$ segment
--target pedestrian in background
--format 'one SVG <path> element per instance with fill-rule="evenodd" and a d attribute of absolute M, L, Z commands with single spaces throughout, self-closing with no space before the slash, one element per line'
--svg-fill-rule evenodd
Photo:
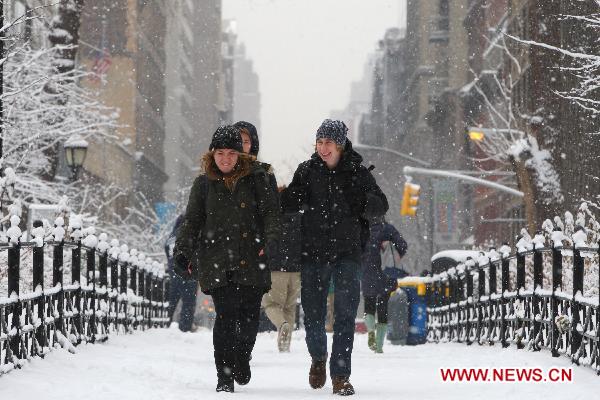
<path fill-rule="evenodd" d="M 269 291 L 271 283 L 269 271 L 266 267 L 270 258 L 278 253 L 278 240 L 281 235 L 280 212 L 276 195 L 270 186 L 268 174 L 263 165 L 256 162 L 243 152 L 242 140 L 239 129 L 233 126 L 218 127 L 212 138 L 209 150 L 202 159 L 204 173 L 194 181 L 189 198 L 184 221 L 178 232 L 175 251 L 175 268 L 184 276 L 197 275 L 203 292 L 212 296 L 216 314 L 213 336 L 214 355 L 218 381 L 216 392 L 234 392 L 234 381 L 241 385 L 248 384 L 251 378 L 250 360 L 258 329 L 260 305 L 263 294 Z"/>
<path fill-rule="evenodd" d="M 280 242 L 279 252 L 273 261 L 273 265 L 270 265 L 272 286 L 270 291 L 264 295 L 262 303 L 266 314 L 278 331 L 277 344 L 279 352 L 289 352 L 292 334 L 295 325 L 297 302 L 300 292 L 301 244 L 301 216 L 298 212 L 282 215 L 282 234 Z"/>
<path fill-rule="evenodd" d="M 370 229 L 370 237 L 362 258 L 362 275 L 361 286 L 364 300 L 365 322 L 368 333 L 368 347 L 377 353 L 383 353 L 383 344 L 387 330 L 388 314 L 388 302 L 391 292 L 396 289 L 396 281 L 384 273 L 384 267 L 400 266 L 400 260 L 405 254 L 407 250 L 407 244 L 395 227 L 385 221 L 383 217 L 372 218 Z"/>
<path fill-rule="evenodd" d="M 195 310 L 198 285 L 197 280 L 192 278 L 184 278 L 176 274 L 174 270 L 174 262 L 173 253 L 177 231 L 184 219 L 184 215 L 179 215 L 176 220 L 173 228 L 165 244 L 165 251 L 167 259 L 168 269 L 168 273 L 170 277 L 170 283 L 168 297 L 169 304 L 168 315 L 171 324 L 175 311 L 180 300 L 182 305 L 178 323 L 180 331 L 187 332 L 192 331 Z"/>
<path fill-rule="evenodd" d="M 327 341 L 325 326 L 327 294 L 332 279 L 334 284 L 334 312 L 335 316 L 332 351 L 329 363 L 334 395 L 352 395 L 355 391 L 349 380 L 351 373 L 351 357 L 353 346 L 356 314 L 360 296 L 359 274 L 362 250 L 368 238 L 368 222 L 364 219 L 384 215 L 388 209 L 387 199 L 368 169 L 362 165 L 362 158 L 353 148 L 347 137 L 347 126 L 341 121 L 325 120 L 316 132 L 315 152 L 310 159 L 299 165 L 289 186 L 282 193 L 281 201 L 284 212 L 302 212 L 302 241 L 301 300 L 305 318 L 306 342 L 312 359 L 309 375 L 309 385 L 315 389 L 323 387 L 326 381 Z"/>

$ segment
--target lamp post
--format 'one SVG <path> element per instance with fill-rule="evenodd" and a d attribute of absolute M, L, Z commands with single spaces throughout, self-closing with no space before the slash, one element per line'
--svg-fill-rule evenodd
<path fill-rule="evenodd" d="M 89 145 L 87 141 L 81 137 L 76 135 L 68 139 L 64 144 L 66 164 L 71 169 L 72 173 L 71 180 L 75 182 L 78 178 L 78 174 L 85 160 L 87 152 L 88 146 Z"/>

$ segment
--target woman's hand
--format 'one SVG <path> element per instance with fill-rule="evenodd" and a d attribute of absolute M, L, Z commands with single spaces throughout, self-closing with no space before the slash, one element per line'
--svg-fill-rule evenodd
<path fill-rule="evenodd" d="M 187 258 L 184 254 L 180 253 L 175 256 L 174 263 L 174 272 L 179 276 L 184 279 L 192 279 L 192 264 Z"/>

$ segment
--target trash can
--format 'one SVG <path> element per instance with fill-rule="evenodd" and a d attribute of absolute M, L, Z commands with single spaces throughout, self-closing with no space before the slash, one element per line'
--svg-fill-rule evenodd
<path fill-rule="evenodd" d="M 409 306 L 408 297 L 406 293 L 403 289 L 399 288 L 392 293 L 388 303 L 388 328 L 387 337 L 392 345 L 405 345 L 407 342 L 407 338 L 409 331 Z"/>
<path fill-rule="evenodd" d="M 424 278 L 410 277 L 398 280 L 398 286 L 405 291 L 408 301 L 409 327 L 406 340 L 406 344 L 410 345 L 414 345 L 426 343 L 427 339 L 427 320 L 426 287 L 426 283 Z"/>

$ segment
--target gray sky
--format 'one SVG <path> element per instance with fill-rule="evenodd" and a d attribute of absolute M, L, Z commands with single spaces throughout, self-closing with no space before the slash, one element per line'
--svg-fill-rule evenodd
<path fill-rule="evenodd" d="M 275 165 L 279 176 L 284 177 L 289 174 L 285 170 L 307 157 L 314 142 L 314 133 L 322 121 L 332 110 L 344 108 L 348 100 L 351 82 L 361 78 L 367 56 L 375 50 L 378 40 L 382 38 L 386 29 L 399 24 L 404 0 L 223 0 L 223 18 L 236 20 L 238 40 L 245 43 L 248 57 L 252 59 L 260 80 L 261 100 L 261 145 L 260 158 Z"/>

